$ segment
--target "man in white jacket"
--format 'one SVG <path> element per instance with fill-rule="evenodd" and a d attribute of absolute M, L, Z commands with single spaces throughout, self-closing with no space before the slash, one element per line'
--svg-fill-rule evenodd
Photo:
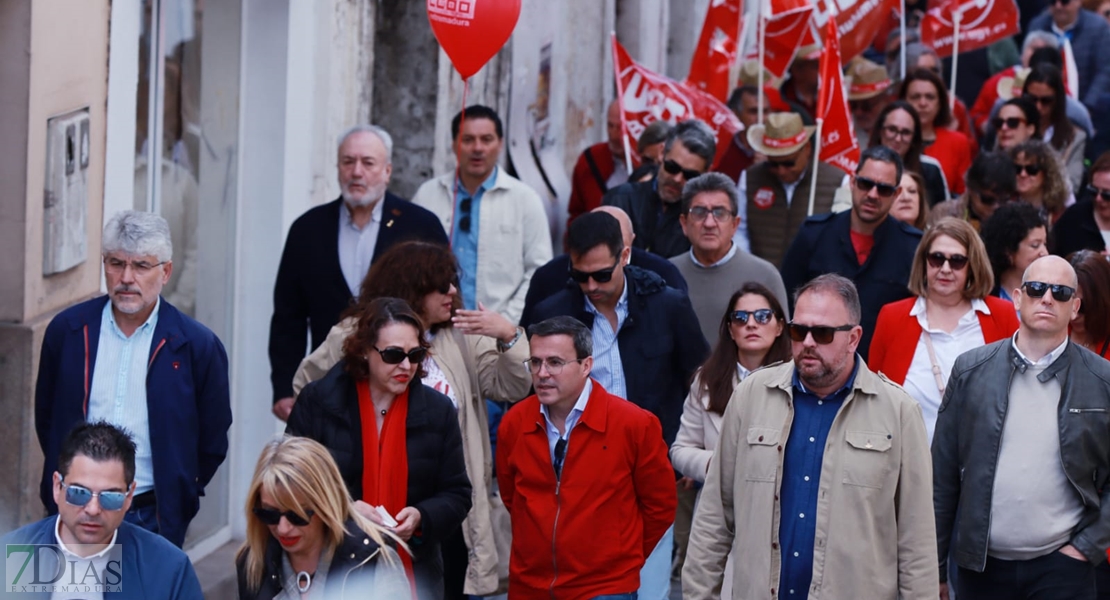
<path fill-rule="evenodd" d="M 436 214 L 449 234 L 453 250 L 460 263 L 460 292 L 467 309 L 483 307 L 500 313 L 514 323 L 519 322 L 532 274 L 553 257 L 548 219 L 540 197 L 530 187 L 504 172 L 497 165 L 503 145 L 503 127 L 500 117 L 489 107 L 474 105 L 457 114 L 452 121 L 453 147 L 458 160 L 458 170 L 425 182 L 417 191 L 412 201 Z"/>

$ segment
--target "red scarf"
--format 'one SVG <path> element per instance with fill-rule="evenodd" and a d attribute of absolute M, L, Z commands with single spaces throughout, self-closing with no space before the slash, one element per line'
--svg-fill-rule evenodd
<path fill-rule="evenodd" d="M 408 390 L 397 396 L 386 413 L 380 435 L 376 423 L 376 409 L 373 404 L 367 379 L 357 381 L 363 447 L 362 500 L 372 506 L 383 506 L 392 515 L 396 516 L 407 504 L 408 465 L 407 460 L 406 427 L 408 408 Z M 402 549 L 399 553 L 409 581 L 413 598 L 417 598 L 412 557 Z"/>

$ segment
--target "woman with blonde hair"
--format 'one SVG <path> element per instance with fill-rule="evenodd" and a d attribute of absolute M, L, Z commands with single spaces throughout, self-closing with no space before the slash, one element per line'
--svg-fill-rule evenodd
<path fill-rule="evenodd" d="M 868 366 L 902 386 L 921 405 L 928 435 L 931 441 L 945 385 L 955 360 L 964 351 L 1010 336 L 1017 330 L 1018 320 L 1012 303 L 988 295 L 995 282 L 986 248 L 974 228 L 965 221 L 951 217 L 940 220 L 925 232 L 915 254 L 908 285 L 913 297 L 888 304 L 880 311 L 870 348 Z"/>
<path fill-rule="evenodd" d="M 247 496 L 247 534 L 236 560 L 240 600 L 323 598 L 330 600 L 373 597 L 388 598 L 409 598 L 410 589 L 396 551 L 389 545 L 400 543 L 395 537 L 360 515 L 354 508 L 336 464 L 325 447 L 310 439 L 287 436 L 268 443 L 259 457 Z"/>

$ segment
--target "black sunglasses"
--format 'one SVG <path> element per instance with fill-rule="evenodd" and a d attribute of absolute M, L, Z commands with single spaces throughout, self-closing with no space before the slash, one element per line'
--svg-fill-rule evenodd
<path fill-rule="evenodd" d="M 307 519 L 303 518 L 298 514 L 291 510 L 282 512 L 276 509 L 265 508 L 261 507 L 256 507 L 251 510 L 255 516 L 266 525 L 278 525 L 283 516 L 294 526 L 302 527 L 307 526 L 314 515 L 314 510 L 306 510 Z"/>
<path fill-rule="evenodd" d="M 1072 287 L 1059 284 L 1049 284 L 1041 282 L 1031 281 L 1022 283 L 1022 287 L 1030 298 L 1042 298 L 1050 290 L 1053 297 L 1057 302 L 1066 302 L 1071 300 L 1076 290 Z"/>
<path fill-rule="evenodd" d="M 981 192 L 978 193 L 979 201 L 986 206 L 992 206 L 999 203 L 1008 202 L 1010 197 L 1002 196 L 995 196 Z"/>
<path fill-rule="evenodd" d="M 1028 93 L 1024 93 L 1024 97 L 1035 102 L 1036 104 L 1041 105 L 1047 106 L 1052 105 L 1055 101 L 1055 96 L 1040 96 Z"/>
<path fill-rule="evenodd" d="M 959 271 L 964 269 L 968 263 L 968 257 L 960 254 L 946 255 L 940 252 L 933 252 L 926 255 L 927 263 L 934 268 L 941 268 L 947 261 L 954 271 Z"/>
<path fill-rule="evenodd" d="M 777 168 L 792 168 L 796 166 L 797 162 L 797 156 L 792 159 L 788 160 L 776 160 L 769 158 L 766 161 L 768 168 L 774 169 Z"/>
<path fill-rule="evenodd" d="M 577 283 L 582 284 L 587 283 L 591 277 L 598 283 L 606 283 L 611 281 L 613 274 L 619 263 L 619 258 L 618 263 L 611 267 L 591 272 L 586 272 L 577 270 L 572 267 L 569 270 L 569 275 L 571 279 Z"/>
<path fill-rule="evenodd" d="M 1007 118 L 997 118 L 992 121 L 993 129 L 1000 130 L 1003 128 L 1014 129 L 1027 124 L 1026 120 L 1019 117 L 1011 117 Z"/>
<path fill-rule="evenodd" d="M 702 172 L 692 169 L 685 169 L 675 161 L 672 159 L 668 159 L 663 162 L 663 167 L 666 172 L 672 175 L 677 175 L 681 173 L 686 181 L 689 181 L 702 175 Z"/>
<path fill-rule="evenodd" d="M 1071 0 L 1053 0 L 1052 4 L 1058 4 L 1061 6 L 1066 6 L 1070 4 Z"/>
<path fill-rule="evenodd" d="M 394 347 L 388 347 L 384 350 L 378 349 L 375 345 L 374 350 L 378 352 L 383 362 L 392 365 L 402 363 L 407 357 L 413 365 L 421 364 L 427 353 L 427 349 L 422 347 L 418 347 L 406 352 L 400 348 Z"/>
<path fill-rule="evenodd" d="M 746 325 L 751 317 L 755 322 L 761 325 L 769 324 L 775 313 L 770 309 L 758 309 L 754 311 L 737 310 L 731 313 L 730 318 L 732 322 L 736 322 L 742 325 Z"/>
<path fill-rule="evenodd" d="M 1097 199 L 1101 199 L 1103 201 L 1110 202 L 1110 189 L 1100 189 L 1092 185 L 1088 185 L 1087 188 L 1090 193 Z"/>
<path fill-rule="evenodd" d="M 461 232 L 465 233 L 469 233 L 471 228 L 471 220 L 472 198 L 468 197 L 461 200 L 459 204 L 459 210 L 461 216 L 458 222 L 458 227 Z"/>
<path fill-rule="evenodd" d="M 827 326 L 808 326 L 790 323 L 788 329 L 789 334 L 792 340 L 796 342 L 804 342 L 808 334 L 811 335 L 817 344 L 828 344 L 832 342 L 836 332 L 843 331 L 851 331 L 856 325 L 842 325 L 837 327 Z"/>
<path fill-rule="evenodd" d="M 1030 176 L 1034 176 L 1038 175 L 1042 171 L 1040 166 L 1031 164 L 1027 165 L 1021 165 L 1015 164 L 1016 175 L 1020 175 L 1024 172 Z"/>
<path fill-rule="evenodd" d="M 856 186 L 859 190 L 865 193 L 869 193 L 872 189 L 876 189 L 879 196 L 883 198 L 888 198 L 893 197 L 897 190 L 897 186 L 879 182 L 857 175 L 855 178 Z"/>

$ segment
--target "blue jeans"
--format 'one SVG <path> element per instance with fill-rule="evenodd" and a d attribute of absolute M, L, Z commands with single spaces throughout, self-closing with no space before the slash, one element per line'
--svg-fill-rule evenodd
<path fill-rule="evenodd" d="M 152 505 L 141 508 L 130 510 L 123 516 L 125 521 L 158 535 L 159 529 L 156 513 L 157 509 L 157 505 Z"/>
<path fill-rule="evenodd" d="M 631 593 L 605 595 L 593 597 L 591 600 L 637 600 L 638 596 L 637 592 L 629 592 Z"/>
<path fill-rule="evenodd" d="M 641 571 L 639 595 L 643 596 L 644 600 L 667 600 L 670 595 L 670 577 L 674 539 L 674 528 L 673 523 L 660 540 L 652 553 L 647 558 Z"/>

